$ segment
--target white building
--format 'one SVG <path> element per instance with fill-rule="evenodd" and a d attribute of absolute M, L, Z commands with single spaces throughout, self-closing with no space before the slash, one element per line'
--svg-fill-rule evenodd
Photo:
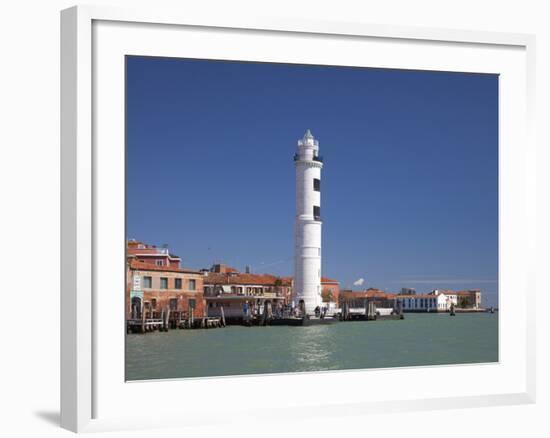
<path fill-rule="evenodd" d="M 396 301 L 403 311 L 436 311 L 440 310 L 439 307 L 438 297 L 434 295 L 422 294 L 413 294 L 409 295 L 396 295 Z"/>
<path fill-rule="evenodd" d="M 299 306 L 304 305 L 306 313 L 310 314 L 314 313 L 315 308 L 322 305 L 321 290 L 321 227 L 320 198 L 321 170 L 323 166 L 322 159 L 319 155 L 319 144 L 308 129 L 303 138 L 298 141 L 297 152 L 294 157 L 296 173 L 296 206 L 295 229 L 295 256 L 294 301 Z"/>
<path fill-rule="evenodd" d="M 458 306 L 458 297 L 457 292 L 450 290 L 442 290 L 436 289 L 429 293 L 430 295 L 434 295 L 438 297 L 441 303 L 445 302 L 445 310 L 450 310 L 451 305 Z"/>
<path fill-rule="evenodd" d="M 428 294 L 397 295 L 396 300 L 403 311 L 416 312 L 438 312 L 436 311 L 444 312 L 450 309 L 452 301 L 445 294 L 441 293 L 436 294 L 433 292 Z"/>

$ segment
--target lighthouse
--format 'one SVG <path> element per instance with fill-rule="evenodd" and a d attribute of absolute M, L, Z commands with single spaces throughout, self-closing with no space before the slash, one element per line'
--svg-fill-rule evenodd
<path fill-rule="evenodd" d="M 295 304 L 304 309 L 306 313 L 310 315 L 314 313 L 316 307 L 322 305 L 321 290 L 321 229 L 322 225 L 320 205 L 321 171 L 324 163 L 319 155 L 319 144 L 308 128 L 302 139 L 298 140 L 297 151 L 294 156 L 296 175 L 296 205 L 295 228 L 295 270 L 293 291 Z"/>

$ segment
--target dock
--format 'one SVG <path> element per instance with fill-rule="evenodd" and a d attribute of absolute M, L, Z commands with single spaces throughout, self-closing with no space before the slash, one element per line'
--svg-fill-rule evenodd
<path fill-rule="evenodd" d="M 185 312 L 170 312 L 170 310 L 163 310 L 158 314 L 150 312 L 143 312 L 142 318 L 135 318 L 127 319 L 127 333 L 145 333 L 157 331 L 166 332 L 171 329 L 203 329 L 219 328 L 227 326 L 223 315 L 210 317 L 207 316 L 195 317 L 191 311 L 189 315 Z"/>

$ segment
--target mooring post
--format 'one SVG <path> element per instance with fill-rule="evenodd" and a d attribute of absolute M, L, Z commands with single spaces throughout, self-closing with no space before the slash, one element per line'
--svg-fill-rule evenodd
<path fill-rule="evenodd" d="M 141 332 L 144 333 L 145 333 L 145 307 L 142 301 L 141 308 Z"/>
<path fill-rule="evenodd" d="M 224 308 L 222 305 L 220 309 L 221 317 L 221 323 L 224 328 L 226 326 L 226 322 L 224 312 Z"/>

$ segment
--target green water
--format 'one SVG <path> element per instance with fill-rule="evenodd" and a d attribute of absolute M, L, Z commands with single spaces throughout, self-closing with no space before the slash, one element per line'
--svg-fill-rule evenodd
<path fill-rule="evenodd" d="M 452 318 L 447 314 L 406 314 L 404 320 L 367 322 L 344 322 L 335 324 L 306 327 L 247 327 L 233 326 L 221 329 L 199 330 L 172 330 L 167 333 L 154 332 L 143 335 L 127 335 L 126 368 L 127 380 L 235 375 L 270 373 L 430 365 L 493 362 L 498 361 L 498 314 L 478 314 L 460 314 Z"/>

